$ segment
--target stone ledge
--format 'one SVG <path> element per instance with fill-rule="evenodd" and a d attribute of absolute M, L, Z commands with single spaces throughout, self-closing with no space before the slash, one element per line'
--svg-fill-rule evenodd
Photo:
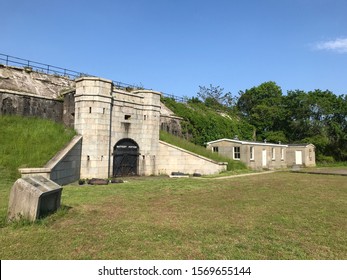
<path fill-rule="evenodd" d="M 50 179 L 51 175 L 51 169 L 49 168 L 20 168 L 19 171 L 21 174 L 21 178 L 25 179 L 26 178 L 30 178 L 34 176 L 39 176 L 43 177 L 47 179 Z"/>
<path fill-rule="evenodd" d="M 111 83 L 113 83 L 112 80 L 102 78 L 98 77 L 88 76 L 83 76 L 85 77 L 78 78 L 74 81 L 77 82 L 79 82 L 84 80 L 89 81 L 99 81 L 109 83 L 113 84 Z"/>
<path fill-rule="evenodd" d="M 215 164 L 222 165 L 228 165 L 228 163 L 226 162 L 218 162 L 216 161 L 205 157 L 189 151 L 179 147 L 173 145 L 168 143 L 161 140 L 158 141 L 162 144 L 178 150 L 185 153 L 189 154 L 196 157 L 210 162 Z"/>
<path fill-rule="evenodd" d="M 72 140 L 61 150 L 45 165 L 45 168 L 52 169 L 61 161 L 82 138 L 82 136 L 80 135 L 75 135 Z"/>

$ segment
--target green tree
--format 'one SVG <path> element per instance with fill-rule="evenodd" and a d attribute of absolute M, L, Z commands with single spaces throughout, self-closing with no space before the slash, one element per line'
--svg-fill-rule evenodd
<path fill-rule="evenodd" d="M 289 91 L 287 95 L 283 99 L 284 105 L 286 112 L 286 128 L 285 132 L 287 137 L 290 142 L 312 142 L 316 147 L 318 158 L 322 156 L 331 156 L 338 160 L 347 160 L 347 111 L 346 96 L 342 96 L 338 97 L 328 90 L 324 91 L 318 90 L 311 91 L 307 93 L 303 91 L 298 90 L 294 91 Z"/>
<path fill-rule="evenodd" d="M 310 102 L 308 94 L 306 92 L 299 90 L 294 91 L 288 91 L 286 96 L 283 97 L 283 100 L 285 112 L 285 118 L 284 125 L 286 128 L 285 133 L 289 142 L 295 142 L 299 140 L 303 139 L 309 136 L 314 136 L 310 132 L 311 120 Z"/>
<path fill-rule="evenodd" d="M 234 100 L 231 93 L 229 92 L 224 93 L 224 89 L 219 86 L 213 86 L 211 83 L 209 87 L 201 86 L 199 86 L 199 90 L 197 94 L 198 97 L 204 102 L 206 106 L 217 109 L 226 109 L 232 107 L 233 105 Z"/>
<path fill-rule="evenodd" d="M 283 121 L 285 117 L 285 111 L 282 102 L 282 90 L 275 82 L 269 81 L 247 90 L 239 92 L 239 98 L 236 104 L 238 110 L 241 116 L 247 120 L 252 125 L 256 127 L 257 140 L 265 139 L 267 135 L 271 132 L 277 131 L 282 129 Z M 282 133 L 280 139 L 276 139 L 275 134 L 272 134 L 274 140 L 279 141 L 285 140 Z"/>

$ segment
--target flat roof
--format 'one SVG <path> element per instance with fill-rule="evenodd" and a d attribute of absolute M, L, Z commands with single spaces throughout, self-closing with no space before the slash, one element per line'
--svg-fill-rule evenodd
<path fill-rule="evenodd" d="M 315 146 L 313 144 L 309 143 L 304 143 L 302 144 L 288 144 L 289 147 L 307 147 L 309 145 Z"/>
<path fill-rule="evenodd" d="M 205 143 L 208 145 L 214 144 L 219 142 L 223 142 L 223 141 L 235 143 L 243 145 L 251 145 L 268 146 L 287 147 L 288 147 L 288 145 L 282 144 L 271 143 L 267 142 L 265 144 L 265 142 L 247 141 L 243 141 L 235 139 L 231 139 L 223 138 L 224 139 L 220 139 L 212 141 Z"/>

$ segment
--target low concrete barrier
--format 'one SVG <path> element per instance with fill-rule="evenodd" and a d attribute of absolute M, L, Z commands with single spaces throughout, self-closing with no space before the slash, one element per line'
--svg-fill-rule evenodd
<path fill-rule="evenodd" d="M 165 174 L 169 175 L 173 172 L 180 172 L 190 174 L 198 173 L 201 174 L 206 175 L 219 173 L 227 169 L 227 162 L 218 162 L 196 154 L 191 152 L 167 143 L 163 141 L 159 141 L 158 166 L 158 170 L 159 174 Z"/>
<path fill-rule="evenodd" d="M 59 152 L 42 168 L 23 168 L 19 169 L 22 178 L 25 178 L 39 175 L 44 177 L 50 179 L 60 185 L 65 185 L 80 179 L 81 152 L 82 146 L 82 136 L 76 136 Z"/>
<path fill-rule="evenodd" d="M 42 176 L 39 175 L 30 177 L 18 179 L 14 184 L 11 189 L 9 202 L 8 215 L 8 220 L 17 220 L 22 218 L 34 221 L 37 219 L 57 210 L 60 206 L 62 187 L 50 180 Z"/>

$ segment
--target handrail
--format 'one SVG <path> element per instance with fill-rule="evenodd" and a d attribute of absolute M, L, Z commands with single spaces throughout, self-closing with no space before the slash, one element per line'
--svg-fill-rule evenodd
<path fill-rule="evenodd" d="M 187 99 L 188 100 L 186 97 L 182 97 L 176 96 L 175 95 L 162 92 L 163 97 L 170 98 L 176 101 L 176 102 L 183 103 L 187 103 Z"/>
<path fill-rule="evenodd" d="M 92 75 L 64 68 L 42 63 L 29 60 L 5 54 L 0 53 L 0 65 L 2 61 L 7 66 L 11 65 L 14 66 L 19 66 L 43 73 L 57 75 L 66 77 L 70 79 L 75 79 L 81 77 L 89 76 L 90 77 L 95 77 Z M 141 85 L 139 86 L 125 83 L 113 80 L 112 82 L 116 88 L 125 89 L 146 89 Z M 176 96 L 172 94 L 161 92 L 164 97 L 173 98 L 176 102 L 185 103 L 187 102 L 187 98 Z"/>
<path fill-rule="evenodd" d="M 88 74 L 75 71 L 64 68 L 59 67 L 34 61 L 29 60 L 16 57 L 0 53 L 0 62 L 5 62 L 6 66 L 10 65 L 15 66 L 19 65 L 20 66 L 48 74 L 58 75 L 63 76 L 74 79 L 79 77 L 86 76 L 93 76 Z"/>

